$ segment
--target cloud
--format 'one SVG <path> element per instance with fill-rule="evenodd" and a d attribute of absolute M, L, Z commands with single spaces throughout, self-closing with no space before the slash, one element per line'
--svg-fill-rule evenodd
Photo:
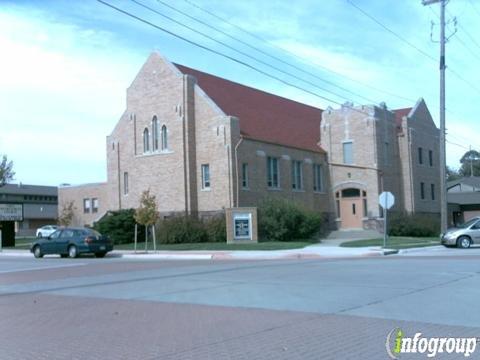
<path fill-rule="evenodd" d="M 62 182 L 79 182 L 98 181 L 105 173 L 105 137 L 113 128 L 125 106 L 125 90 L 143 60 L 140 56 L 133 56 L 120 48 L 112 48 L 114 35 L 107 32 L 54 21 L 45 17 L 24 13 L 2 12 L 0 16 L 0 47 L 3 53 L 0 59 L 0 106 L 2 113 L 0 140 L 0 153 L 6 153 L 14 162 L 18 180 L 24 182 L 58 184 Z M 39 178 L 38 173 L 31 170 L 41 163 L 50 168 L 49 176 Z M 71 172 L 71 164 L 75 164 L 79 172 Z"/>

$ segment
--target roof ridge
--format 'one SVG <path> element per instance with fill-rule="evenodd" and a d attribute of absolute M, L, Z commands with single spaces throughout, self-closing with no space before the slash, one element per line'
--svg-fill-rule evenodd
<path fill-rule="evenodd" d="M 185 74 L 181 68 L 186 68 L 186 69 L 201 73 L 233 84 L 247 88 L 254 91 L 263 93 L 268 95 L 273 96 L 292 102 L 296 103 L 303 106 L 322 111 L 324 111 L 324 109 L 311 105 L 295 100 L 279 95 L 263 90 L 228 79 L 209 73 L 204 71 L 189 67 L 185 65 L 172 62 L 172 64 L 178 68 L 181 72 Z"/>

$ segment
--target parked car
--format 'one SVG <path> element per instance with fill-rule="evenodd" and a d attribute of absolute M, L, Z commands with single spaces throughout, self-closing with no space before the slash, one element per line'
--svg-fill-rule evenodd
<path fill-rule="evenodd" d="M 43 237 L 47 237 L 49 236 L 58 229 L 58 226 L 54 225 L 46 225 L 42 227 L 37 229 L 36 232 L 36 237 L 42 238 Z"/>
<path fill-rule="evenodd" d="M 460 248 L 468 248 L 474 244 L 480 244 L 480 217 L 476 217 L 471 219 L 463 224 L 457 227 L 449 229 L 445 233 L 441 235 L 441 243 L 446 246 L 456 246 Z"/>
<path fill-rule="evenodd" d="M 96 257 L 104 257 L 106 253 L 113 250 L 113 243 L 109 237 L 102 235 L 93 229 L 83 228 L 60 228 L 47 237 L 39 239 L 32 243 L 30 250 L 36 258 L 40 258 L 48 254 L 59 254 L 64 257 L 76 258 L 79 254 L 88 253 L 95 254 Z"/>

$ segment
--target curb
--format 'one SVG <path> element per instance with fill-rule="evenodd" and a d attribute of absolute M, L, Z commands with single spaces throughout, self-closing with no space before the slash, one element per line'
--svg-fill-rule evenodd
<path fill-rule="evenodd" d="M 214 259 L 214 255 L 210 254 L 183 254 L 185 255 L 179 254 L 157 254 L 154 253 L 150 254 L 114 254 L 116 255 L 120 255 L 119 257 L 127 259 L 141 259 L 162 260 L 210 260 Z"/>
<path fill-rule="evenodd" d="M 399 254 L 399 250 L 395 249 L 387 249 L 383 251 L 383 255 L 388 256 L 388 255 L 392 255 Z"/>
<path fill-rule="evenodd" d="M 279 251 L 266 251 L 261 253 L 254 251 L 250 252 L 242 251 L 222 251 L 216 252 L 194 253 L 181 252 L 173 253 L 136 253 L 125 251 L 112 251 L 107 258 L 117 258 L 145 260 L 303 260 L 326 259 L 338 259 L 357 258 L 376 257 L 393 254 L 395 254 L 399 251 L 395 250 L 368 249 L 368 251 L 357 253 L 326 253 L 306 251 L 299 252 Z M 9 250 L 0 252 L 0 257 L 33 257 L 33 254 L 27 250 Z"/>
<path fill-rule="evenodd" d="M 437 245 L 439 246 L 432 246 L 418 247 L 406 249 L 403 249 L 399 250 L 399 255 L 404 254 L 413 253 L 422 252 L 428 249 L 429 250 L 437 250 L 444 249 L 446 248 L 442 245 Z"/>
<path fill-rule="evenodd" d="M 21 251 L 7 251 L 4 250 L 0 251 L 0 257 L 7 256 L 5 257 L 11 256 L 22 257 L 33 256 L 33 255 L 29 250 Z"/>

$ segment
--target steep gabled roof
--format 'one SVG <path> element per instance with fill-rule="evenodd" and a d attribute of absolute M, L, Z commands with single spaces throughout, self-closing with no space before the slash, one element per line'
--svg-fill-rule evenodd
<path fill-rule="evenodd" d="M 393 110 L 395 114 L 395 119 L 397 131 L 399 132 L 401 131 L 402 121 L 402 120 L 404 116 L 408 116 L 412 110 L 412 107 L 408 107 L 410 108 L 405 108 L 394 110 Z"/>
<path fill-rule="evenodd" d="M 225 114 L 240 118 L 240 133 L 246 138 L 318 152 L 324 152 L 318 144 L 320 140 L 320 126 L 322 110 L 317 108 L 294 101 L 243 85 L 181 65 L 174 64 L 182 73 L 191 75 L 195 77 L 199 86 L 216 104 Z"/>

